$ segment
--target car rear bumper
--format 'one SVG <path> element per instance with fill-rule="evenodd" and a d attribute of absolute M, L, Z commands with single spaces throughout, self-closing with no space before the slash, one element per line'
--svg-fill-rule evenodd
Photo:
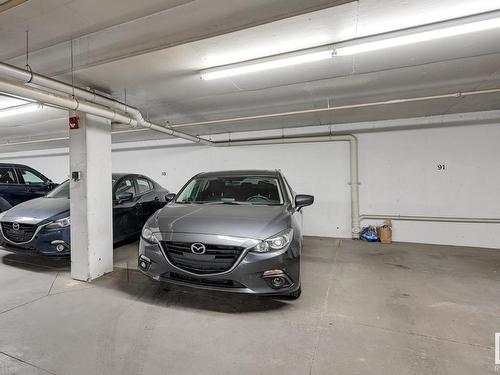
<path fill-rule="evenodd" d="M 156 244 L 151 244 L 140 238 L 138 267 L 141 272 L 155 280 L 168 283 L 203 289 L 237 293 L 243 293 L 261 295 L 284 295 L 297 291 L 300 287 L 300 245 L 298 241 L 293 241 L 286 249 L 262 254 L 258 254 L 247 251 L 236 262 L 229 271 L 211 274 L 199 274 L 187 271 L 174 265 L 165 254 L 164 249 Z M 286 282 L 282 287 L 277 288 L 273 287 L 271 277 L 264 276 L 266 271 L 282 271 L 282 275 Z"/>

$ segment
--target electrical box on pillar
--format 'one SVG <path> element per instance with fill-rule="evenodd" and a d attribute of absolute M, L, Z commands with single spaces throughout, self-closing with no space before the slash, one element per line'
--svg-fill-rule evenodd
<path fill-rule="evenodd" d="M 71 171 L 71 177 L 74 182 L 75 180 L 75 182 L 80 180 L 81 172 L 77 171 L 73 171 L 72 173 Z"/>

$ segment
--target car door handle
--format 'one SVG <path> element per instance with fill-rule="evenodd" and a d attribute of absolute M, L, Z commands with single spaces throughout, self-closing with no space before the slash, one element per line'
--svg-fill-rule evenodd
<path fill-rule="evenodd" d="M 159 197 L 156 197 L 153 199 L 157 202 L 159 202 Z"/>
<path fill-rule="evenodd" d="M 136 203 L 134 207 L 138 210 L 142 208 L 142 203 Z"/>

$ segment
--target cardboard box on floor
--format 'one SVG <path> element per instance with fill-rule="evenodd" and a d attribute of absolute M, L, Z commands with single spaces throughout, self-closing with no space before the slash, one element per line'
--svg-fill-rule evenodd
<path fill-rule="evenodd" d="M 385 220 L 383 225 L 379 228 L 379 238 L 381 243 L 388 244 L 392 243 L 392 224 L 390 220 Z"/>

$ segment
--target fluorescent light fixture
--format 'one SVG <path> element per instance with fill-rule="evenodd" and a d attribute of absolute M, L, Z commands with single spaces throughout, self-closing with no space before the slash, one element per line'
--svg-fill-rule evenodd
<path fill-rule="evenodd" d="M 327 50 L 318 51 L 307 53 L 303 53 L 298 55 L 285 57 L 283 55 L 255 60 L 213 68 L 207 69 L 200 72 L 202 80 L 210 80 L 257 72 L 267 70 L 296 65 L 329 59 L 333 57 L 333 52 L 332 48 Z"/>
<path fill-rule="evenodd" d="M 341 47 L 335 49 L 335 55 L 340 56 L 345 56 L 400 46 L 405 45 L 418 43 L 432 40 L 467 34 L 480 31 L 484 31 L 500 27 L 500 17 L 453 26 L 428 31 L 418 32 L 413 34 L 401 36 L 370 42 L 357 44 L 349 46 Z"/>
<path fill-rule="evenodd" d="M 0 118 L 6 117 L 13 116 L 26 113 L 34 112 L 41 109 L 42 105 L 38 103 L 29 103 L 27 104 L 19 105 L 0 109 Z"/>
<path fill-rule="evenodd" d="M 500 17 L 486 19 L 424 31 L 416 32 L 410 34 L 397 36 L 350 45 L 340 46 L 334 49 L 329 46 L 295 52 L 287 54 L 278 55 L 222 66 L 212 68 L 200 71 L 202 80 L 210 80 L 240 75 L 307 63 L 330 59 L 335 56 L 345 56 L 411 44 L 419 43 L 427 41 L 494 29 L 500 27 Z"/>

